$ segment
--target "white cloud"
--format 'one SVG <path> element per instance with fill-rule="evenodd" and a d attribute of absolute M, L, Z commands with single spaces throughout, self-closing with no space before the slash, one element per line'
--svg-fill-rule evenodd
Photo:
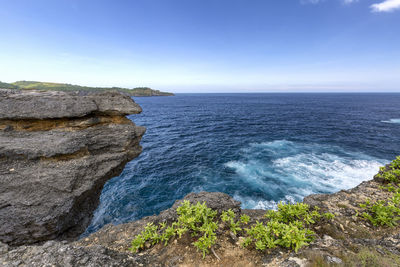
<path fill-rule="evenodd" d="M 383 2 L 371 5 L 372 11 L 375 12 L 388 12 L 392 11 L 396 9 L 400 9 L 400 0 L 385 0 Z"/>
<path fill-rule="evenodd" d="M 301 0 L 299 1 L 303 4 L 317 4 L 323 1 L 324 0 Z"/>
<path fill-rule="evenodd" d="M 299 1 L 303 4 L 317 4 L 322 2 L 325 0 L 301 0 Z M 350 4 L 360 1 L 358 0 L 340 0 L 345 4 Z"/>
<path fill-rule="evenodd" d="M 346 4 L 351 4 L 355 2 L 358 2 L 358 0 L 344 0 L 342 1 Z"/>

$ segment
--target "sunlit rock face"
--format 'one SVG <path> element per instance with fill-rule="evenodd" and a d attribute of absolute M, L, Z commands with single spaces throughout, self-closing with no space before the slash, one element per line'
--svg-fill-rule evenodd
<path fill-rule="evenodd" d="M 72 239 L 80 235 L 86 228 L 99 201 L 99 196 L 105 182 L 109 179 L 120 174 L 125 164 L 141 153 L 140 140 L 145 131 L 144 127 L 137 126 L 124 116 L 131 114 L 138 114 L 142 110 L 130 97 L 117 92 L 88 93 L 84 92 L 55 92 L 0 90 L 0 241 L 12 245 L 30 244 L 53 239 Z"/>

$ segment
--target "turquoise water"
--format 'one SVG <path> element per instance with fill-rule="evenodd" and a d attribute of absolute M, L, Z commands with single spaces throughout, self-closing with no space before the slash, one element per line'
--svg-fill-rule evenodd
<path fill-rule="evenodd" d="M 329 193 L 353 187 L 365 180 L 371 179 L 381 166 L 400 154 L 400 126 L 396 118 L 400 118 L 400 94 L 179 94 L 173 97 L 134 98 L 143 108 L 143 114 L 129 116 L 136 124 L 146 126 L 148 130 L 142 140 L 143 152 L 138 158 L 127 164 L 122 174 L 106 183 L 101 196 L 101 202 L 86 233 L 95 231 L 107 223 L 117 224 L 138 219 L 144 216 L 155 214 L 171 206 L 174 201 L 193 191 L 222 191 L 241 201 L 244 208 L 274 208 L 279 201 L 298 201 L 313 193 Z"/>

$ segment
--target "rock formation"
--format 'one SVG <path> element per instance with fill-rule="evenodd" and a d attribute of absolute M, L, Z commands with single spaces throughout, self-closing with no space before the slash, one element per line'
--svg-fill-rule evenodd
<path fill-rule="evenodd" d="M 334 194 L 319 194 L 306 197 L 303 202 L 322 211 L 334 213 L 335 217 L 329 220 L 321 220 L 309 226 L 316 239 L 296 252 L 280 246 L 260 252 L 253 247 L 242 248 L 244 236 L 236 235 L 220 220 L 217 230 L 218 238 L 210 253 L 205 257 L 192 245 L 198 238 L 187 233 L 180 238 L 173 237 L 168 241 L 168 245 L 144 243 L 142 250 L 135 254 L 130 250 L 132 239 L 142 231 L 148 223 L 170 223 L 177 219 L 177 209 L 183 200 L 177 200 L 172 207 L 155 216 L 149 216 L 137 221 L 119 225 L 108 225 L 87 237 L 79 240 L 74 240 L 87 226 L 98 203 L 101 189 L 108 179 L 119 174 L 126 162 L 140 154 L 139 142 L 145 128 L 136 126 L 124 115 L 141 112 L 141 108 L 127 96 L 116 92 L 110 93 L 21 92 L 8 90 L 0 91 L 0 266 L 48 266 L 248 266 L 400 266 L 400 227 L 397 223 L 391 227 L 375 227 L 361 214 L 366 211 L 360 205 L 369 199 L 374 202 L 382 203 L 400 193 L 400 187 L 396 185 L 389 190 L 388 181 L 382 178 L 384 167 L 373 180 L 367 181 L 350 190 L 343 190 Z M 238 216 L 245 214 L 249 216 L 249 226 L 261 222 L 266 223 L 265 210 L 248 210 L 240 208 L 240 203 L 226 194 L 201 192 L 188 194 L 184 199 L 193 203 L 204 202 L 218 213 L 230 209 Z M 400 163 L 396 168 L 400 171 Z"/>
<path fill-rule="evenodd" d="M 99 196 L 105 182 L 120 173 L 127 162 L 138 156 L 142 152 L 139 142 L 145 131 L 144 127 L 137 126 L 124 116 L 140 113 L 141 109 L 130 97 L 117 92 L 90 93 L 86 92 L 34 91 L 0 90 L 0 242 L 12 245 L 30 244 L 55 239 L 66 239 L 75 238 L 81 234 L 90 222 L 94 209 L 98 206 Z"/>
<path fill-rule="evenodd" d="M 330 209 L 336 214 L 335 220 L 328 224 L 324 223 L 318 224 L 313 229 L 317 234 L 316 240 L 296 253 L 288 249 L 276 248 L 263 253 L 252 248 L 241 248 L 239 239 L 227 231 L 218 233 L 218 241 L 215 247 L 215 252 L 219 259 L 211 253 L 204 258 L 191 244 L 194 239 L 188 236 L 173 240 L 166 246 L 159 244 L 134 254 L 129 250 L 133 237 L 141 232 L 148 223 L 170 222 L 176 219 L 176 209 L 183 200 L 178 200 L 172 207 L 155 216 L 149 216 L 137 221 L 119 225 L 108 225 L 87 237 L 70 243 L 64 242 L 49 241 L 42 245 L 26 246 L 12 248 L 0 242 L 0 265 L 7 266 L 27 266 L 31 267 L 52 266 L 150 266 L 154 267 L 169 266 L 308 266 L 399 266 L 400 258 L 400 243 L 399 226 L 392 228 L 379 228 L 373 227 L 366 221 L 354 216 L 353 208 L 358 211 L 358 203 L 379 190 L 380 183 L 372 180 L 364 183 L 354 189 L 341 191 L 335 194 L 313 195 L 305 199 L 309 204 L 320 206 L 323 210 Z M 232 209 L 237 214 L 245 214 L 251 217 L 250 224 L 265 220 L 265 210 L 252 210 L 240 209 L 240 203 L 223 193 L 211 193 L 201 192 L 188 194 L 184 199 L 188 200 L 193 203 L 205 201 L 208 206 L 219 211 L 226 209 Z M 382 194 L 378 193 L 377 200 L 387 197 Z"/>

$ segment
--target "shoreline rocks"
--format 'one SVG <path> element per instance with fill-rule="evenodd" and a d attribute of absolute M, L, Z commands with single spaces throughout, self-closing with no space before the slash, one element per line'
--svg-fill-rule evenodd
<path fill-rule="evenodd" d="M 240 208 L 240 203 L 224 193 L 211 193 L 207 192 L 191 193 L 182 200 L 177 200 L 171 208 L 163 211 L 158 215 L 150 216 L 128 223 L 117 225 L 107 225 L 98 231 L 82 239 L 72 242 L 49 241 L 42 245 L 22 246 L 15 248 L 0 243 L 0 265 L 9 266 L 29 266 L 36 267 L 49 265 L 54 266 L 191 266 L 329 266 L 371 266 L 381 262 L 385 266 L 399 266 L 394 264 L 400 261 L 400 235 L 398 234 L 400 227 L 380 229 L 369 225 L 367 221 L 354 217 L 347 206 L 343 204 L 344 200 L 354 207 L 373 191 L 379 190 L 380 184 L 373 180 L 369 180 L 350 190 L 343 190 L 335 194 L 312 195 L 304 200 L 310 204 L 319 206 L 323 210 L 331 208 L 336 216 L 328 225 L 324 222 L 316 225 L 313 229 L 317 234 L 316 240 L 296 253 L 287 249 L 277 248 L 262 252 L 252 249 L 245 249 L 240 246 L 240 241 L 236 240 L 229 231 L 218 233 L 218 243 L 213 247 L 220 260 L 211 253 L 204 258 L 191 244 L 195 239 L 189 236 L 173 240 L 166 246 L 159 244 L 134 254 L 130 250 L 132 238 L 143 230 L 148 223 L 171 222 L 177 218 L 176 209 L 184 199 L 193 203 L 206 201 L 208 207 L 212 207 L 216 210 L 231 209 L 237 214 L 245 214 L 251 217 L 250 223 L 265 220 L 265 210 L 248 210 Z M 378 192 L 377 199 L 386 197 Z"/>
<path fill-rule="evenodd" d="M 352 189 L 330 194 L 310 195 L 303 200 L 305 204 L 319 207 L 321 211 L 334 213 L 335 217 L 331 221 L 318 223 L 312 226 L 316 236 L 312 243 L 296 252 L 280 247 L 261 252 L 253 248 L 245 249 L 240 246 L 240 238 L 225 228 L 218 229 L 218 240 L 211 253 L 204 258 L 192 244 L 198 237 L 188 235 L 170 240 L 167 246 L 146 244 L 146 249 L 134 255 L 130 250 L 132 238 L 143 230 L 147 223 L 171 222 L 177 219 L 176 209 L 183 200 L 177 200 L 172 207 L 156 215 L 143 218 L 133 222 L 117 225 L 107 225 L 98 231 L 80 240 L 75 240 L 86 228 L 99 201 L 99 196 L 105 182 L 120 173 L 126 163 L 139 155 L 141 151 L 139 143 L 145 129 L 132 123 L 124 115 L 141 113 L 141 109 L 130 97 L 117 92 L 98 93 L 78 92 L 49 92 L 0 90 L 0 266 L 7 266 L 224 266 L 400 266 L 400 227 L 374 227 L 359 215 L 362 211 L 359 205 L 367 200 L 377 201 L 389 199 L 392 193 L 382 189 L 382 181 L 376 176 L 374 180 L 364 182 Z M 206 202 L 207 206 L 219 212 L 230 209 L 238 215 L 245 214 L 250 217 L 250 224 L 265 220 L 265 210 L 248 210 L 240 208 L 240 203 L 224 193 L 201 192 L 188 194 L 184 199 L 193 203 Z"/>
<path fill-rule="evenodd" d="M 98 205 L 100 193 L 106 181 L 120 174 L 125 164 L 141 153 L 140 140 L 145 131 L 144 127 L 137 126 L 124 115 L 141 113 L 141 108 L 130 97 L 117 92 L 90 93 L 84 92 L 53 92 L 0 90 L 0 242 L 6 243 L 12 246 L 37 243 L 55 239 L 75 239 L 85 230 L 91 219 L 93 211 Z"/>

